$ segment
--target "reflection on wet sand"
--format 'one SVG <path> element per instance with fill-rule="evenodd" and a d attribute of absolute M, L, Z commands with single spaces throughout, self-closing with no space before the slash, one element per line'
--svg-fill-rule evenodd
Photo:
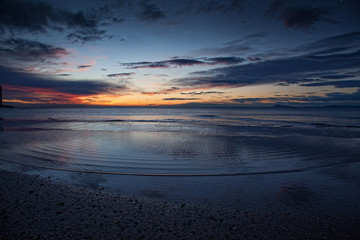
<path fill-rule="evenodd" d="M 294 203 L 308 202 L 312 199 L 313 195 L 306 184 L 298 183 L 285 183 L 280 186 L 280 190 L 279 195 L 280 201 L 283 201 L 287 203 L 291 202 Z"/>
<path fill-rule="evenodd" d="M 30 173 L 34 171 L 41 175 L 52 175 L 56 178 L 73 183 L 92 187 L 111 189 L 123 193 L 167 200 L 182 199 L 197 202 L 205 201 L 230 206 L 253 207 L 265 207 L 270 202 L 281 207 L 307 205 L 319 208 L 341 202 L 356 202 L 359 198 L 359 167 L 355 167 L 360 155 L 359 142 L 359 111 L 350 110 L 334 110 L 290 109 L 286 110 L 256 109 L 128 109 L 74 109 L 40 109 L 26 109 L 7 112 L 6 121 L 0 121 L 0 126 L 3 130 L 0 135 L 1 167 L 6 163 L 23 166 L 19 171 Z"/>
<path fill-rule="evenodd" d="M 334 166 L 355 161 L 360 153 L 360 149 L 354 147 L 351 139 L 343 139 L 319 137 L 297 136 L 279 136 L 275 137 L 261 136 L 256 137 L 240 136 L 210 136 L 168 133 L 152 133 L 136 132 L 126 133 L 102 132 L 82 131 L 75 135 L 63 135 L 62 140 L 49 143 L 35 142 L 14 145 L 10 148 L 3 151 L 3 160 L 34 166 L 80 172 L 88 172 L 131 175 L 205 176 L 268 174 L 304 171 L 329 166 Z"/>

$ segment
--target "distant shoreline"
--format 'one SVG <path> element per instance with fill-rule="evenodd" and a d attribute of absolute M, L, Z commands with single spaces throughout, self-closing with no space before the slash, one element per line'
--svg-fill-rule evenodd
<path fill-rule="evenodd" d="M 14 106 L 6 105 L 0 105 L 0 108 L 14 108 Z"/>

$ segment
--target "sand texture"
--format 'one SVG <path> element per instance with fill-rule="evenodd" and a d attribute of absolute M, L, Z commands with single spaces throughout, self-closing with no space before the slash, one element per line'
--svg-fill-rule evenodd
<path fill-rule="evenodd" d="M 0 239 L 359 239 L 360 233 L 360 221 L 356 216 L 331 216 L 324 214 L 315 214 L 303 209 L 293 212 L 270 208 L 260 211 L 255 209 L 251 211 L 238 209 L 225 209 L 209 206 L 198 206 L 183 202 L 163 202 L 158 200 L 121 195 L 102 189 L 92 189 L 87 187 L 67 185 L 54 181 L 50 178 L 47 178 L 0 170 Z"/>

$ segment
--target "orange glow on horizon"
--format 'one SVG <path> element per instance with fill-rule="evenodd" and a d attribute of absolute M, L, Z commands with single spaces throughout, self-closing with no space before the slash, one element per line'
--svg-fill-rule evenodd
<path fill-rule="evenodd" d="M 90 95 L 83 95 L 71 93 L 67 93 L 57 89 L 36 87 L 19 87 L 7 85 L 2 89 L 24 92 L 18 96 L 3 100 L 11 105 L 11 103 L 28 104 L 57 105 L 76 105 L 99 106 L 167 106 L 183 104 L 237 104 L 241 105 L 262 104 L 274 104 L 281 102 L 307 103 L 295 98 L 299 93 L 295 92 L 291 95 L 281 96 L 276 95 L 277 88 L 273 87 L 272 91 L 269 91 L 270 86 L 251 86 L 231 89 L 218 87 L 214 88 L 205 87 L 201 88 L 185 88 L 171 87 L 167 89 L 161 89 L 153 91 L 145 92 L 138 89 L 130 89 L 132 88 L 123 89 L 118 92 L 109 92 Z M 317 94 L 320 96 L 325 94 Z"/>

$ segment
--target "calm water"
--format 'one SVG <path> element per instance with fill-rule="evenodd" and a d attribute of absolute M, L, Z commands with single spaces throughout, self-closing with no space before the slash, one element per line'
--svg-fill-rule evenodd
<path fill-rule="evenodd" d="M 305 197 L 315 195 L 310 192 L 326 191 L 327 199 L 334 199 L 340 196 L 345 197 L 350 204 L 350 198 L 358 199 L 360 193 L 354 194 L 360 186 L 360 113 L 359 109 L 331 109 L 327 108 L 309 109 L 228 109 L 136 108 L 38 108 L 26 109 L 16 108 L 14 109 L 0 109 L 0 117 L 4 119 L 0 121 L 0 160 L 43 169 L 64 170 L 57 173 L 72 181 L 79 181 L 86 184 L 116 188 L 126 193 L 134 193 L 146 196 L 176 198 L 187 197 L 207 199 L 215 198 L 222 203 L 228 201 L 232 203 L 241 204 L 258 202 L 266 192 L 278 200 L 284 195 Z"/>
<path fill-rule="evenodd" d="M 290 171 L 300 171 L 308 169 L 345 163 L 359 160 L 360 112 L 356 109 L 196 109 L 162 108 L 38 108 L 36 109 L 1 109 L 1 124 L 2 134 L 1 140 L 6 149 L 11 145 L 11 153 L 22 156 L 11 160 L 20 163 L 58 169 L 122 174 L 199 175 L 223 175 L 268 173 Z M 17 144 L 9 144 L 15 139 Z"/>

